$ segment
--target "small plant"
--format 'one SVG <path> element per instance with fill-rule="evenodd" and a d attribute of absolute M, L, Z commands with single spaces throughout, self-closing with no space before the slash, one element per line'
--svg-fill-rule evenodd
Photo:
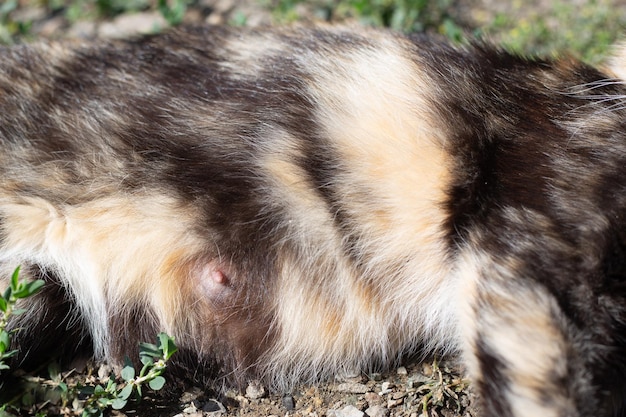
<path fill-rule="evenodd" d="M 446 369 L 444 373 L 439 366 L 436 358 L 432 364 L 432 375 L 430 380 L 420 386 L 417 390 L 418 393 L 423 392 L 422 403 L 422 417 L 430 417 L 429 408 L 436 407 L 456 408 L 457 414 L 461 409 L 461 403 L 459 399 L 459 393 L 463 392 L 468 386 L 468 381 L 453 375 Z"/>
<path fill-rule="evenodd" d="M 170 0 L 169 2 L 166 0 L 158 0 L 157 6 L 160 13 L 170 25 L 174 26 L 180 24 L 182 21 L 188 6 L 189 0 Z"/>
<path fill-rule="evenodd" d="M 16 350 L 9 350 L 11 346 L 11 336 L 19 329 L 6 330 L 9 318 L 24 313 L 25 309 L 17 309 L 16 305 L 19 299 L 27 298 L 35 294 L 41 289 L 44 284 L 44 280 L 27 281 L 19 279 L 20 268 L 18 266 L 13 273 L 11 278 L 9 287 L 5 290 L 0 300 L 0 372 L 9 368 L 5 361 L 19 352 Z"/>
<path fill-rule="evenodd" d="M 117 383 L 114 377 L 110 377 L 106 385 L 97 385 L 93 387 L 84 387 L 80 389 L 80 393 L 90 395 L 83 407 L 82 417 L 102 416 L 104 410 L 110 407 L 114 409 L 123 409 L 134 392 L 140 399 L 142 394 L 142 386 L 146 384 L 153 390 L 158 391 L 165 385 L 165 379 L 161 376 L 166 367 L 166 362 L 176 352 L 177 348 L 172 337 L 160 332 L 158 336 L 158 344 L 140 343 L 140 360 L 143 365 L 138 375 L 129 360 L 121 372 L 122 383 Z"/>
<path fill-rule="evenodd" d="M 147 384 L 152 390 L 158 391 L 165 385 L 165 379 L 162 375 L 166 367 L 166 363 L 177 350 L 173 337 L 163 333 L 158 333 L 157 344 L 141 343 L 139 354 L 142 367 L 138 374 L 129 359 L 120 374 L 122 382 L 117 382 L 114 375 L 109 376 L 105 384 L 99 384 L 95 386 L 84 386 L 79 383 L 68 384 L 65 380 L 70 373 L 63 375 L 52 363 L 49 368 L 50 380 L 36 377 L 22 376 L 23 390 L 17 401 L 23 405 L 34 406 L 35 398 L 41 395 L 49 402 L 59 400 L 64 406 L 73 400 L 76 405 L 77 394 L 88 396 L 83 405 L 82 416 L 87 417 L 101 416 L 107 408 L 122 409 L 134 393 L 140 399 L 143 386 Z M 44 284 L 43 280 L 28 281 L 19 279 L 20 268 L 18 266 L 12 274 L 9 285 L 0 298 L 0 372 L 9 369 L 6 360 L 16 355 L 19 350 L 11 350 L 11 336 L 20 329 L 7 330 L 9 317 L 22 314 L 27 310 L 15 308 L 18 300 L 30 297 L 40 291 Z M 19 407 L 10 402 L 0 406 L 0 416 L 8 415 L 7 406 L 19 411 Z"/>
<path fill-rule="evenodd" d="M 16 0 L 9 0 L 4 2 L 0 1 L 0 44 L 12 44 L 16 38 L 25 37 L 29 34 L 32 24 L 30 21 L 16 20 L 12 18 L 12 13 L 20 7 L 20 3 Z"/>
<path fill-rule="evenodd" d="M 288 22 L 298 20 L 300 16 L 298 10 L 301 6 L 312 10 L 315 16 L 326 20 L 339 21 L 355 19 L 366 25 L 390 27 L 395 30 L 407 32 L 422 32 L 426 30 L 434 30 L 443 34 L 454 40 L 460 40 L 463 31 L 452 19 L 449 14 L 449 10 L 453 2 L 448 0 L 317 0 L 308 2 L 301 0 L 262 0 L 261 4 L 273 11 L 274 19 L 278 22 Z"/>
<path fill-rule="evenodd" d="M 490 23 L 480 29 L 481 33 L 502 44 L 511 51 L 522 54 L 537 54 L 541 56 L 551 56 L 557 51 L 567 51 L 592 64 L 598 64 L 609 52 L 611 47 L 623 34 L 623 28 L 626 23 L 626 13 L 621 7 L 615 7 L 610 0 L 592 0 L 578 4 L 561 0 L 551 1 L 549 11 L 535 12 L 531 9 L 522 7 L 521 3 L 510 12 L 496 15 Z"/>

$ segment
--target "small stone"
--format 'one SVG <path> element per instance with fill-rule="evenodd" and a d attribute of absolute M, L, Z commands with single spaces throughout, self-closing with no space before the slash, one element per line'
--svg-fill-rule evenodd
<path fill-rule="evenodd" d="M 295 401 L 293 397 L 294 396 L 284 396 L 282 399 L 282 403 L 284 408 L 288 411 L 293 411 L 295 408 Z"/>
<path fill-rule="evenodd" d="M 202 411 L 208 413 L 212 416 L 216 416 L 227 413 L 226 412 L 226 410 L 223 404 L 218 401 L 214 399 L 211 399 L 204 404 L 202 408 Z"/>
<path fill-rule="evenodd" d="M 195 387 L 187 391 L 183 392 L 179 400 L 182 403 L 190 403 L 195 400 L 202 396 L 204 394 L 202 390 L 199 388 Z"/>
<path fill-rule="evenodd" d="M 122 39 L 134 35 L 152 33 L 157 28 L 166 28 L 170 25 L 161 14 L 157 12 L 140 12 L 142 13 L 124 14 L 120 15 L 112 21 L 104 21 L 98 28 L 98 35 L 103 38 Z"/>
<path fill-rule="evenodd" d="M 349 372 L 342 374 L 335 375 L 335 381 L 342 383 L 342 382 L 347 383 L 362 383 L 367 382 L 368 378 L 364 375 L 358 372 L 354 371 L 350 372 Z"/>
<path fill-rule="evenodd" d="M 319 396 L 315 396 L 312 400 L 312 403 L 314 407 L 318 408 L 322 406 L 324 402 L 323 398 Z"/>
<path fill-rule="evenodd" d="M 383 395 L 388 393 L 391 392 L 391 388 L 393 388 L 393 384 L 391 382 L 387 381 L 386 381 L 381 384 L 381 390 L 380 395 Z"/>
<path fill-rule="evenodd" d="M 108 380 L 110 376 L 113 372 L 113 370 L 111 366 L 107 364 L 102 364 L 98 369 L 97 373 L 99 380 L 104 381 Z"/>
<path fill-rule="evenodd" d="M 385 417 L 389 416 L 389 410 L 386 408 L 380 405 L 375 405 L 370 407 L 365 410 L 365 414 L 370 417 Z"/>
<path fill-rule="evenodd" d="M 367 402 L 370 407 L 374 405 L 378 405 L 382 404 L 382 399 L 380 395 L 376 393 L 372 392 L 367 392 L 369 393 L 365 393 L 364 398 Z"/>
<path fill-rule="evenodd" d="M 364 384 L 360 383 L 356 383 L 346 382 L 347 383 L 342 383 L 336 386 L 335 390 L 339 392 L 359 394 L 363 394 L 371 390 Z"/>
<path fill-rule="evenodd" d="M 399 391 L 401 392 L 395 392 L 391 395 L 392 399 L 396 400 L 402 398 L 403 398 L 407 395 L 406 392 L 405 392 Z"/>
<path fill-rule="evenodd" d="M 422 368 L 422 373 L 426 376 L 430 376 L 433 374 L 433 370 L 431 365 L 429 364 L 424 364 Z"/>
<path fill-rule="evenodd" d="M 327 411 L 327 417 L 364 417 L 365 414 L 357 408 L 351 405 L 349 405 L 339 409 L 332 409 Z"/>
<path fill-rule="evenodd" d="M 397 372 L 398 375 L 403 375 L 403 376 L 408 374 L 407 369 L 403 366 L 399 367 L 398 367 L 396 372 Z"/>
<path fill-rule="evenodd" d="M 262 398 L 266 395 L 266 391 L 264 386 L 258 381 L 251 381 L 246 389 L 246 397 L 250 399 L 258 399 Z"/>
<path fill-rule="evenodd" d="M 392 408 L 402 404 L 404 401 L 404 399 L 402 398 L 395 399 L 391 398 L 387 400 L 387 408 Z"/>
<path fill-rule="evenodd" d="M 69 37 L 73 38 L 90 39 L 94 38 L 97 33 L 97 26 L 96 22 L 90 21 L 77 21 L 69 28 L 67 32 Z"/>
<path fill-rule="evenodd" d="M 443 408 L 443 409 L 440 410 L 440 415 L 441 413 L 442 417 L 456 417 L 458 414 L 451 410 Z"/>

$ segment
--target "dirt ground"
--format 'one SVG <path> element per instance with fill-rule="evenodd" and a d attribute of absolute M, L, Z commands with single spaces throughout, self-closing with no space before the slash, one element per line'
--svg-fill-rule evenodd
<path fill-rule="evenodd" d="M 33 22 L 25 39 L 71 37 L 88 38 L 123 38 L 139 33 L 151 32 L 156 28 L 166 28 L 169 24 L 160 13 L 153 11 L 121 14 L 113 19 L 89 19 L 81 18 L 72 21 L 63 13 L 51 13 L 48 9 L 31 0 L 26 0 L 11 14 L 12 20 Z M 269 25 L 275 23 L 271 8 L 262 6 L 263 2 L 268 3 L 272 0 L 198 0 L 188 7 L 184 16 L 183 24 L 211 24 L 240 23 L 250 26 Z M 455 0 L 447 12 L 456 23 L 469 32 L 473 29 L 488 25 L 498 14 L 514 15 L 521 19 L 526 15 L 539 14 L 550 9 L 552 2 L 544 0 L 530 0 L 526 2 L 489 0 Z M 298 21 L 312 21 L 320 19 L 315 15 L 315 8 L 306 1 L 294 7 Z"/>

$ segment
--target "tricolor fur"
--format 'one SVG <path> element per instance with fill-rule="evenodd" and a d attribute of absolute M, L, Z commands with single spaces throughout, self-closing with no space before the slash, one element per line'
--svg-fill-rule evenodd
<path fill-rule="evenodd" d="M 19 344 L 24 360 L 35 360 L 60 343 L 66 356 L 91 346 L 96 357 L 117 361 L 162 329 L 175 337 L 179 346 L 220 375 L 260 379 L 282 390 L 299 381 L 314 381 L 343 371 L 382 366 L 416 350 L 461 353 L 483 401 L 484 416 L 609 416 L 623 412 L 626 378 L 626 88 L 617 76 L 625 71 L 620 57 L 610 73 L 573 61 L 526 60 L 483 45 L 459 48 L 425 37 L 404 37 L 383 31 L 336 28 L 265 30 L 209 28 L 183 30 L 127 42 L 34 44 L 0 49 L 0 261 L 7 275 L 19 264 L 29 276 L 46 279 L 46 289 L 14 326 L 20 326 Z"/>

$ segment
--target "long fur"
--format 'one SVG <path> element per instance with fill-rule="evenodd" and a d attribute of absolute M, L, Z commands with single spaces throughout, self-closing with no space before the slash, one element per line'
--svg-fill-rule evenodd
<path fill-rule="evenodd" d="M 486 416 L 612 416 L 624 411 L 626 366 L 626 125 L 622 58 L 615 58 L 612 70 L 601 71 L 570 59 L 554 61 L 521 58 L 484 45 L 457 47 L 426 37 L 405 37 L 385 31 L 325 27 L 263 30 L 212 28 L 183 29 L 163 35 L 116 43 L 45 43 L 0 49 L 0 262 L 6 275 L 19 264 L 29 276 L 48 280 L 46 288 L 11 326 L 23 328 L 18 337 L 23 362 L 41 360 L 60 344 L 66 357 L 85 350 L 115 363 L 161 329 L 171 334 L 196 363 L 236 380 L 260 378 L 279 389 L 346 371 L 388 365 L 407 353 L 437 351 L 461 354 L 482 400 Z"/>

